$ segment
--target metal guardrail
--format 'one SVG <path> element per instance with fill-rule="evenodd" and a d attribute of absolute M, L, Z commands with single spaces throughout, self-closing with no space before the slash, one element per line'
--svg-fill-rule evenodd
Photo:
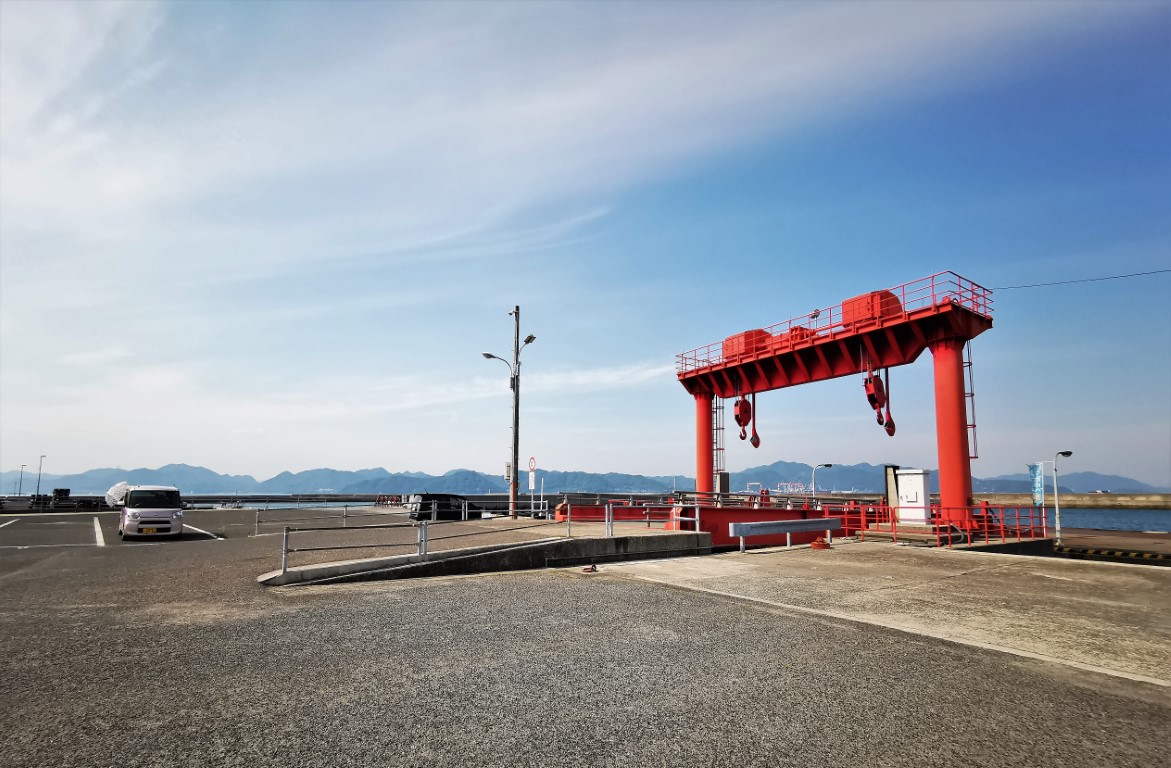
<path fill-rule="evenodd" d="M 465 502 L 462 520 L 435 520 L 439 506 L 434 500 L 431 504 L 431 520 L 422 520 L 400 523 L 365 525 L 341 528 L 334 526 L 297 527 L 285 525 L 283 529 L 281 555 L 281 574 L 287 574 L 289 555 L 301 552 L 338 551 L 361 549 L 399 548 L 415 546 L 417 556 L 424 557 L 429 554 L 431 542 L 475 536 L 482 536 L 543 527 L 560 526 L 559 521 L 549 521 L 520 526 L 511 526 L 497 530 L 481 530 L 436 537 L 432 532 L 436 527 L 467 522 L 468 510 Z M 402 542 L 381 544 L 371 543 L 305 547 L 291 547 L 290 542 L 292 534 L 299 533 L 337 531 L 345 530 L 353 532 L 410 528 L 417 530 L 414 544 Z M 567 532 L 566 537 L 571 537 L 568 519 L 566 523 Z M 392 514 L 383 512 L 378 515 Z"/>
<path fill-rule="evenodd" d="M 827 543 L 832 543 L 832 532 L 842 530 L 842 519 L 835 517 L 818 518 L 795 520 L 748 522 L 737 522 L 729 523 L 729 537 L 739 538 L 741 552 L 746 551 L 746 538 L 754 536 L 784 533 L 786 537 L 786 547 L 791 547 L 791 533 L 816 531 L 825 530 L 827 538 Z"/>
<path fill-rule="evenodd" d="M 334 508 L 340 510 L 340 515 L 319 515 L 296 518 L 296 522 L 314 520 L 341 520 L 343 528 L 348 526 L 348 520 L 355 518 L 372 517 L 383 517 L 398 513 L 383 511 L 357 512 L 351 511 L 350 505 Z M 254 536 L 260 535 L 260 526 L 265 525 L 283 525 L 291 521 L 287 519 L 273 520 L 262 520 L 261 513 L 270 511 L 267 507 L 264 509 L 256 508 L 254 515 Z M 377 508 L 370 506 L 355 506 L 354 509 L 367 509 L 372 510 Z M 284 511 L 294 508 L 279 508 Z"/>
<path fill-rule="evenodd" d="M 461 520 L 436 520 L 437 502 L 431 501 L 431 520 L 415 520 L 410 522 L 343 527 L 333 526 L 320 526 L 304 527 L 283 525 L 281 554 L 281 574 L 287 573 L 290 554 L 319 551 L 414 547 L 417 555 L 424 558 L 429 553 L 431 544 L 438 541 L 511 532 L 530 529 L 565 525 L 564 538 L 573 539 L 573 504 L 566 504 L 565 521 L 550 519 L 525 525 L 512 525 L 495 530 L 478 529 L 473 531 L 436 536 L 434 532 L 441 527 L 469 521 L 468 506 L 465 502 Z M 338 531 L 356 532 L 392 529 L 413 527 L 417 531 L 415 543 L 402 542 L 381 544 L 371 543 L 304 547 L 290 546 L 291 535 L 300 533 Z M 607 502 L 601 522 L 594 516 L 590 522 L 604 523 L 604 536 L 612 539 L 615 535 L 615 523 L 645 524 L 649 527 L 652 522 L 665 522 L 669 519 L 695 523 L 695 530 L 700 531 L 700 507 L 694 504 L 690 507 L 695 510 L 694 516 L 668 515 L 664 517 L 656 517 L 671 509 L 680 509 L 677 505 L 669 508 L 662 505 L 644 504 L 630 505 Z M 643 519 L 633 518 L 616 519 L 615 510 L 641 510 Z M 548 501 L 533 506 L 534 510 L 548 514 Z M 503 500 L 502 513 L 507 514 L 507 500 Z M 397 513 L 379 512 L 373 516 L 383 516 Z M 473 502 L 476 507 L 484 507 L 483 502 Z M 337 517 L 304 519 L 338 519 Z M 274 521 L 259 521 L 258 525 L 265 523 Z"/>
<path fill-rule="evenodd" d="M 676 507 L 679 513 L 673 516 L 673 520 L 681 522 L 691 522 L 695 524 L 693 530 L 697 533 L 701 531 L 701 504 L 683 505 L 681 504 Z M 690 516 L 685 516 L 680 513 L 689 506 L 694 510 L 694 515 Z"/>
<path fill-rule="evenodd" d="M 468 520 L 469 508 L 473 507 L 479 511 L 494 514 L 510 514 L 509 499 L 506 497 L 499 500 L 494 499 L 470 501 L 466 499 L 462 501 L 463 514 L 462 519 Z M 550 507 L 548 499 L 535 499 L 531 497 L 527 502 L 519 497 L 516 506 L 517 514 L 535 518 L 548 516 Z"/>

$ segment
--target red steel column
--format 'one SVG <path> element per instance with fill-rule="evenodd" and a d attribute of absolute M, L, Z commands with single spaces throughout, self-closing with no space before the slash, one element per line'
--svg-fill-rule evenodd
<path fill-rule="evenodd" d="M 966 340 L 962 338 L 950 338 L 930 343 L 930 349 L 933 354 L 940 498 L 943 519 L 963 527 L 968 527 L 972 519 L 971 509 L 972 485 L 963 371 L 963 351 Z"/>
<path fill-rule="evenodd" d="M 713 393 L 700 393 L 694 394 L 696 407 L 696 491 L 701 494 L 705 493 L 710 494 L 714 492 L 714 459 L 713 448 L 714 442 L 713 419 Z"/>

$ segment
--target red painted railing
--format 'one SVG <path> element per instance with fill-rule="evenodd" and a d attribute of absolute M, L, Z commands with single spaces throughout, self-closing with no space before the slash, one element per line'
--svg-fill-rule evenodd
<path fill-rule="evenodd" d="M 867 532 L 890 535 L 896 543 L 901 535 L 906 539 L 913 538 L 921 542 L 924 536 L 934 537 L 936 546 L 952 547 L 956 544 L 997 543 L 1021 542 L 1026 540 L 1047 538 L 1047 520 L 1043 509 L 1035 507 L 995 507 L 985 503 L 968 508 L 971 513 L 971 527 L 961 528 L 947 524 L 945 512 L 953 511 L 933 505 L 928 511 L 921 507 L 904 507 L 906 511 L 917 510 L 915 518 L 922 519 L 924 510 L 929 523 L 912 525 L 904 522 L 900 525 L 896 511 L 882 504 L 875 508 L 875 520 L 859 531 L 860 538 L 864 540 Z"/>

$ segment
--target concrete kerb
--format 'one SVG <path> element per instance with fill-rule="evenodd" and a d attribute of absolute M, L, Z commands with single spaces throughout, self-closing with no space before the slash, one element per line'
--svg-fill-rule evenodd
<path fill-rule="evenodd" d="M 413 554 L 382 558 L 325 563 L 290 568 L 287 572 L 273 571 L 259 576 L 256 581 L 266 586 L 332 583 L 457 575 L 568 566 L 583 564 L 653 558 L 703 555 L 711 552 L 710 533 L 672 533 L 608 538 L 545 539 L 537 541 L 438 551 L 423 555 Z"/>

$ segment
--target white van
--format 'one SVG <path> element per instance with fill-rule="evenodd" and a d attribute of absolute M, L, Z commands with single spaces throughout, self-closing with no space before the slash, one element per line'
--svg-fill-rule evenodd
<path fill-rule="evenodd" d="M 111 507 L 120 508 L 118 532 L 121 537 L 181 535 L 183 528 L 183 511 L 179 488 L 166 486 L 131 486 L 125 483 L 118 483 L 107 492 L 106 498 Z"/>

